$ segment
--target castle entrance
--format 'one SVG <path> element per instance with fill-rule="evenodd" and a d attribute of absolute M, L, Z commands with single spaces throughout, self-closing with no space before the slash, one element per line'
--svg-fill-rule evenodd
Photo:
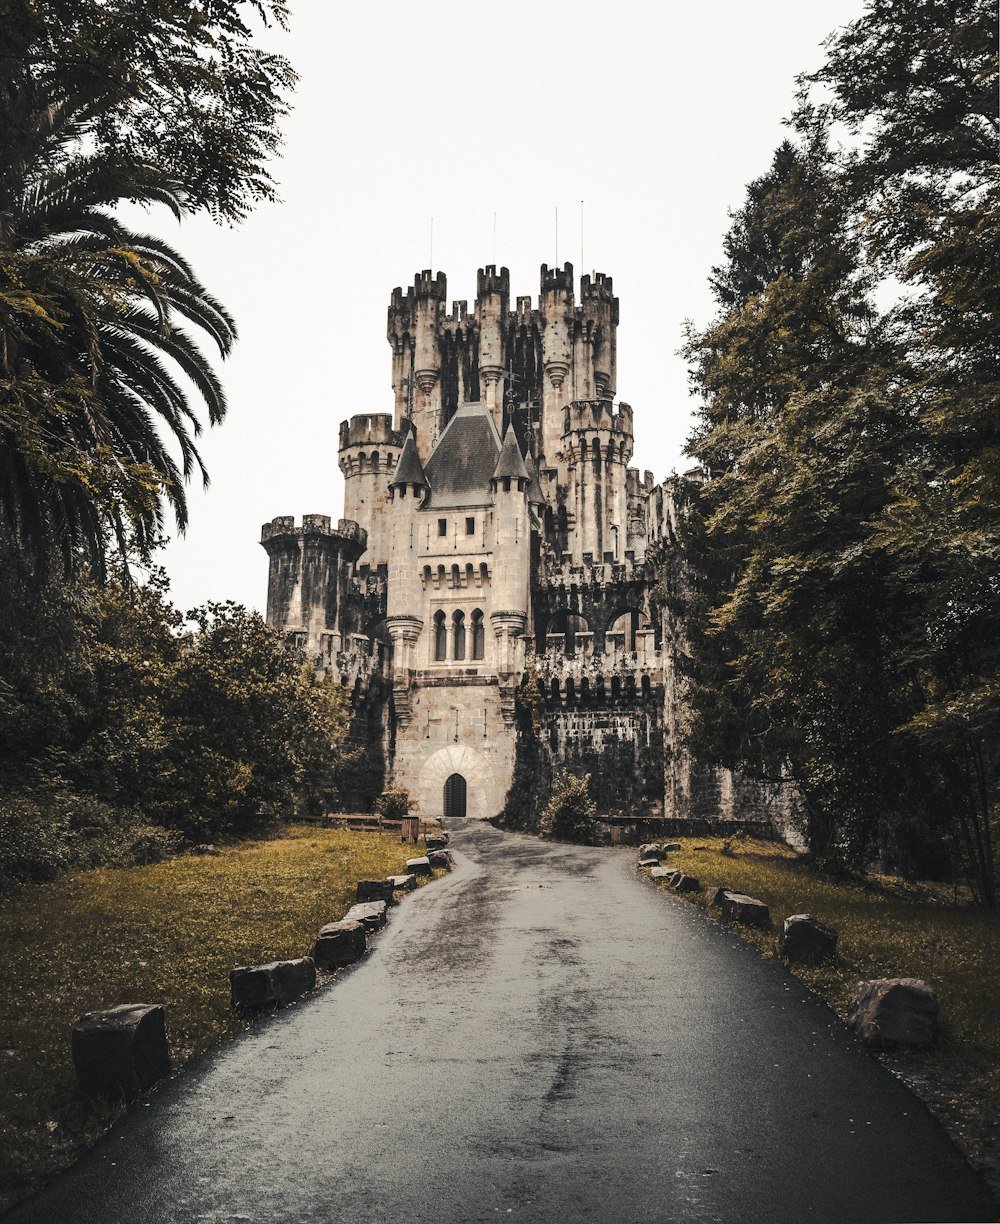
<path fill-rule="evenodd" d="M 446 818 L 466 818 L 467 786 L 466 780 L 461 774 L 455 773 L 447 778 L 444 787 L 444 794 L 443 813 Z"/>

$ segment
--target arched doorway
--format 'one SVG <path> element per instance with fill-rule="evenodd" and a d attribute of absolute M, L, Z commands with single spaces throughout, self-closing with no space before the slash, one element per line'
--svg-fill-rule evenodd
<path fill-rule="evenodd" d="M 455 773 L 447 778 L 444 787 L 444 817 L 449 818 L 466 818 L 467 785 L 466 780 L 461 774 Z"/>

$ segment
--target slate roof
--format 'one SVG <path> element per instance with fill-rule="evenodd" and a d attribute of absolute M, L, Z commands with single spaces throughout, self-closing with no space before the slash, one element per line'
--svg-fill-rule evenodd
<path fill-rule="evenodd" d="M 523 459 L 513 426 L 509 423 L 507 429 L 496 466 L 492 474 L 492 478 L 498 480 L 506 478 L 529 480 L 529 474 L 525 467 Z"/>
<path fill-rule="evenodd" d="M 440 508 L 445 507 L 484 504 L 491 500 L 489 485 L 502 446 L 488 406 L 484 402 L 462 404 L 448 423 L 426 465 L 425 475 L 432 492 L 427 504 Z"/>
<path fill-rule="evenodd" d="M 407 436 L 394 473 L 389 485 L 390 487 L 402 485 L 418 485 L 426 488 L 428 483 L 417 452 L 414 433 L 411 429 Z"/>

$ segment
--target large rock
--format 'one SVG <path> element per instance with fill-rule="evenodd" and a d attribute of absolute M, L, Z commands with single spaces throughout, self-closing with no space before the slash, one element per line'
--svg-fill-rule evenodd
<path fill-rule="evenodd" d="M 658 862 L 662 857 L 662 846 L 658 843 L 647 843 L 640 846 L 638 851 L 640 860 L 644 858 L 655 858 Z"/>
<path fill-rule="evenodd" d="M 695 877 L 689 876 L 682 873 L 677 873 L 674 877 L 672 883 L 673 888 L 679 893 L 698 892 L 701 888 L 699 880 Z"/>
<path fill-rule="evenodd" d="M 659 856 L 644 855 L 639 857 L 638 864 L 641 868 L 650 868 L 658 866 L 660 861 Z"/>
<path fill-rule="evenodd" d="M 356 900 L 360 902 L 377 901 L 393 902 L 393 896 L 394 886 L 389 879 L 383 880 L 366 880 L 358 881 L 356 888 Z"/>
<path fill-rule="evenodd" d="M 447 834 L 428 834 L 425 838 L 425 845 L 428 850 L 442 850 L 446 848 L 450 839 Z"/>
<path fill-rule="evenodd" d="M 230 976 L 232 1006 L 251 1009 L 290 1002 L 314 988 L 316 980 L 315 962 L 310 956 L 255 966 L 239 967 L 231 971 Z"/>
<path fill-rule="evenodd" d="M 723 897 L 730 894 L 730 890 L 723 886 L 717 886 L 710 889 L 707 893 L 706 897 L 707 909 L 721 907 Z"/>
<path fill-rule="evenodd" d="M 317 964 L 325 968 L 336 968 L 352 964 L 363 956 L 366 950 L 367 934 L 365 925 L 358 921 L 346 919 L 326 925 L 319 931 L 313 950 L 313 958 Z"/>
<path fill-rule="evenodd" d="M 811 915 L 797 914 L 788 917 L 784 920 L 779 940 L 779 954 L 789 961 L 815 964 L 824 959 L 835 956 L 838 936 L 835 930 L 827 926 Z"/>
<path fill-rule="evenodd" d="M 387 920 L 387 904 L 383 901 L 373 901 L 356 904 L 350 908 L 345 916 L 345 920 L 358 921 L 371 930 L 377 930 L 385 925 Z"/>
<path fill-rule="evenodd" d="M 677 842 L 670 842 L 666 843 L 663 843 L 662 848 L 663 853 L 666 854 L 672 852 L 680 851 L 682 848 L 681 844 Z"/>
<path fill-rule="evenodd" d="M 406 862 L 406 866 L 407 872 L 416 875 L 430 875 L 432 872 L 430 859 L 426 856 L 409 859 Z"/>
<path fill-rule="evenodd" d="M 848 1021 L 865 1043 L 872 1045 L 888 1045 L 903 1044 L 917 1046 L 930 1045 L 935 1035 L 939 1008 L 933 988 L 925 980 L 910 978 L 888 978 L 860 982 L 848 1007 Z"/>
<path fill-rule="evenodd" d="M 742 894 L 726 891 L 720 900 L 722 919 L 762 929 L 769 929 L 771 924 L 768 906 L 758 899 Z"/>
<path fill-rule="evenodd" d="M 389 876 L 388 881 L 392 886 L 394 890 L 411 891 L 416 888 L 416 878 L 414 874 L 408 872 L 408 874 Z"/>
<path fill-rule="evenodd" d="M 436 867 L 441 868 L 450 869 L 453 862 L 453 858 L 449 851 L 442 849 L 438 850 L 429 850 L 427 857 L 432 868 Z"/>
<path fill-rule="evenodd" d="M 112 1008 L 83 1015 L 72 1030 L 72 1055 L 82 1091 L 87 1096 L 101 1095 L 112 1100 L 133 1100 L 171 1070 L 165 1030 L 164 1008 L 160 1005 L 123 1004 Z"/>
<path fill-rule="evenodd" d="M 668 879 L 677 874 L 675 869 L 664 868 L 660 866 L 656 866 L 651 869 L 650 873 L 650 877 L 654 879 Z"/>

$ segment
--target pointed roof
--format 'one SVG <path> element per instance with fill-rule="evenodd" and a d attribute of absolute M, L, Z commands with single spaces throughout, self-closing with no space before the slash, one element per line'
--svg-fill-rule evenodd
<path fill-rule="evenodd" d="M 389 483 L 390 487 L 405 485 L 416 485 L 427 488 L 428 484 L 417 451 L 414 432 L 411 428 L 407 436 L 392 478 Z"/>
<path fill-rule="evenodd" d="M 529 476 L 528 495 L 528 501 L 530 505 L 544 505 L 546 500 L 541 488 L 537 466 L 529 450 L 524 457 L 525 466 Z"/>
<path fill-rule="evenodd" d="M 492 475 L 492 480 L 498 480 L 506 478 L 523 480 L 527 483 L 530 478 L 524 462 L 512 423 L 509 423 L 507 429 L 496 465 Z"/>
<path fill-rule="evenodd" d="M 487 504 L 490 498 L 489 483 L 501 448 L 500 439 L 488 405 L 481 401 L 462 404 L 447 424 L 427 462 L 426 477 L 432 491 L 431 503 L 437 508 Z"/>

